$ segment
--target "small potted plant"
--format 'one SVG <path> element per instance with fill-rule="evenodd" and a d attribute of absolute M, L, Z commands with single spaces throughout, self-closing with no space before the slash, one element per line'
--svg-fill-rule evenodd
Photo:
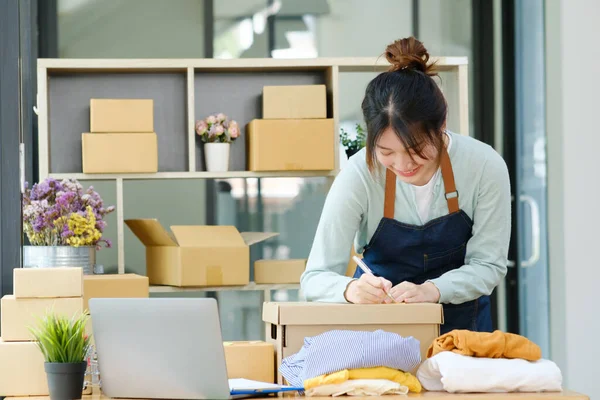
<path fill-rule="evenodd" d="M 229 167 L 230 146 L 240 135 L 240 129 L 237 122 L 222 113 L 210 115 L 204 119 L 196 122 L 195 129 L 196 132 L 204 143 L 204 152 L 207 171 L 216 172 L 228 171 Z"/>
<path fill-rule="evenodd" d="M 345 149 L 347 157 L 349 158 L 356 153 L 365 146 L 366 142 L 366 136 L 364 130 L 360 124 L 356 124 L 356 133 L 354 139 L 350 138 L 349 134 L 342 128 L 341 130 L 340 137 L 341 142 Z"/>
<path fill-rule="evenodd" d="M 89 316 L 85 313 L 71 317 L 55 314 L 51 309 L 40 321 L 38 326 L 29 328 L 37 343 L 44 357 L 50 397 L 52 400 L 81 399 L 83 389 L 85 373 L 87 366 L 86 358 L 91 344 L 90 337 L 86 333 L 86 326 Z"/>

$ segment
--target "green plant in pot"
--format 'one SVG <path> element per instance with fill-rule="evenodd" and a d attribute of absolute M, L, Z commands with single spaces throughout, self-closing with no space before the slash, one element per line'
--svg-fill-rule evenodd
<path fill-rule="evenodd" d="M 85 313 L 71 317 L 55 314 L 51 309 L 39 322 L 38 326 L 29 328 L 37 343 L 45 359 L 45 368 L 51 400 L 81 399 L 85 373 L 87 366 L 86 358 L 91 344 L 90 341 L 91 337 L 86 334 L 86 326 L 89 316 Z"/>
<path fill-rule="evenodd" d="M 342 144 L 345 148 L 346 154 L 348 158 L 349 158 L 356 153 L 365 146 L 366 142 L 366 135 L 363 128 L 360 124 L 356 124 L 356 133 L 354 138 L 351 138 L 349 134 L 343 128 L 341 129 L 340 138 Z"/>

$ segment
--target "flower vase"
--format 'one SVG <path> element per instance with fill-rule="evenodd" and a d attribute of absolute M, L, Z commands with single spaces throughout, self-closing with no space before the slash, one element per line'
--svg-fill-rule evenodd
<path fill-rule="evenodd" d="M 207 171 L 212 172 L 224 172 L 229 170 L 230 143 L 204 143 L 204 151 Z"/>
<path fill-rule="evenodd" d="M 78 247 L 68 246 L 30 246 L 23 246 L 23 266 L 26 268 L 44 268 L 67 267 L 82 267 L 84 275 L 89 275 L 93 274 L 96 261 L 96 246 L 82 246 Z"/>

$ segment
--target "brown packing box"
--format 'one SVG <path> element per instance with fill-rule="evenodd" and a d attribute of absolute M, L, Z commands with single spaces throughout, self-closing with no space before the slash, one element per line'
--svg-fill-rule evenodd
<path fill-rule="evenodd" d="M 22 341 L 35 340 L 29 331 L 29 327 L 34 327 L 38 326 L 39 321 L 48 311 L 52 311 L 56 314 L 71 317 L 79 315 L 83 312 L 83 297 L 47 299 L 17 299 L 12 295 L 7 295 L 1 298 L 0 316 L 1 320 L 0 325 L 2 339 L 7 342 L 12 341 Z"/>
<path fill-rule="evenodd" d="M 92 298 L 145 298 L 149 297 L 149 281 L 148 277 L 134 274 L 108 274 L 104 275 L 84 275 L 84 310 L 89 310 L 88 301 Z"/>
<path fill-rule="evenodd" d="M 268 302 L 263 304 L 263 320 L 266 324 L 266 333 L 267 341 L 274 344 L 276 353 L 276 370 L 278 371 L 282 359 L 294 354 L 302 348 L 305 337 L 315 336 L 330 330 L 351 330 L 369 331 L 382 330 L 396 333 L 405 337 L 412 336 L 420 341 L 422 361 L 426 359 L 426 351 L 435 338 L 439 336 L 440 326 L 443 322 L 443 313 L 441 304 L 388 304 L 366 305 L 330 303 L 294 302 L 277 303 L 273 302 Z M 281 376 L 278 372 L 278 383 L 284 383 Z"/>
<path fill-rule="evenodd" d="M 327 118 L 327 102 L 326 89 L 325 85 L 289 85 L 285 86 L 263 86 L 263 119 L 286 119 Z"/>
<path fill-rule="evenodd" d="M 154 132 L 154 124 L 153 111 L 154 103 L 152 99 L 90 99 L 90 132 L 99 133 L 128 132 Z"/>
<path fill-rule="evenodd" d="M 334 145 L 334 121 L 330 119 L 254 119 L 246 126 L 248 158 L 248 170 L 253 171 L 286 171 L 331 170 L 335 168 Z"/>
<path fill-rule="evenodd" d="M 254 281 L 258 284 L 279 284 L 298 283 L 300 282 L 300 278 L 306 267 L 306 259 L 292 259 L 290 260 L 257 260 L 254 264 Z"/>
<path fill-rule="evenodd" d="M 51 298 L 74 297 L 81 297 L 83 294 L 83 269 L 80 267 L 58 267 L 56 268 L 17 268 L 13 270 L 14 294 L 15 298 Z"/>
<path fill-rule="evenodd" d="M 243 341 L 241 342 L 224 342 L 224 346 L 228 377 L 230 379 L 242 378 L 262 382 L 275 383 L 275 366 L 274 345 L 263 341 Z"/>
<path fill-rule="evenodd" d="M 108 133 L 102 134 L 82 133 L 82 167 L 83 173 L 154 173 L 158 171 L 158 156 L 157 137 L 156 133 Z"/>
<path fill-rule="evenodd" d="M 0 397 L 7 396 L 48 396 L 49 392 L 46 375 L 44 367 L 44 358 L 36 342 L 4 342 L 0 337 Z"/>
<path fill-rule="evenodd" d="M 150 285 L 165 285 L 183 287 L 229 286 L 244 285 L 249 284 L 249 271 L 250 265 L 249 246 L 277 235 L 276 233 L 247 232 L 241 233 L 233 226 L 170 226 L 172 235 L 155 219 L 133 219 L 124 221 L 131 230 L 146 247 L 146 258 L 147 274 Z"/>

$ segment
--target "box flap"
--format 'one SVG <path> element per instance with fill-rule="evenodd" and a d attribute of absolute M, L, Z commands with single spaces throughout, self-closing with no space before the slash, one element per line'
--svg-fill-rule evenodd
<path fill-rule="evenodd" d="M 159 222 L 157 219 L 130 219 L 124 221 L 134 234 L 146 247 L 157 246 L 178 246 L 172 239 L 169 234 Z"/>
<path fill-rule="evenodd" d="M 264 303 L 263 308 L 263 321 L 283 325 L 334 325 L 409 324 L 443 324 L 443 312 L 441 304 L 370 304 L 366 305 L 358 304 L 348 304 L 305 302 L 286 302 L 282 303 Z"/>
<path fill-rule="evenodd" d="M 241 235 L 245 243 L 249 246 L 264 241 L 268 239 L 279 235 L 279 233 L 265 232 L 242 232 Z"/>
<path fill-rule="evenodd" d="M 233 226 L 171 226 L 171 230 L 180 246 L 185 247 L 245 247 L 245 243 L 237 229 Z"/>

